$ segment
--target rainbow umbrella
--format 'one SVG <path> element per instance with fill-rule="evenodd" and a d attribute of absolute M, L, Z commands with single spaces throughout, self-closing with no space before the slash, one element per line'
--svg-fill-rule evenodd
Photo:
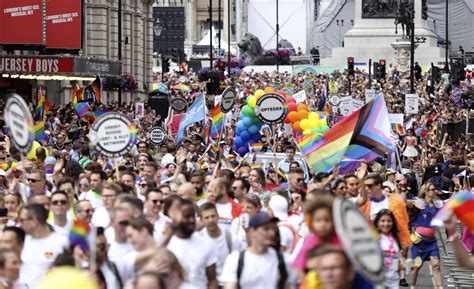
<path fill-rule="evenodd" d="M 168 88 L 165 84 L 157 82 L 153 82 L 155 83 L 152 83 L 152 91 L 164 92 L 168 92 Z"/>
<path fill-rule="evenodd" d="M 171 89 L 175 90 L 179 90 L 187 92 L 190 92 L 191 90 L 192 89 L 188 86 L 184 84 L 176 84 L 178 85 L 171 86 Z"/>

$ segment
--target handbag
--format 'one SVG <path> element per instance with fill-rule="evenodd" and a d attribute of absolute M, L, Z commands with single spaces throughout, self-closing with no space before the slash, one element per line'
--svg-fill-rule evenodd
<path fill-rule="evenodd" d="M 423 237 L 419 234 L 417 232 L 413 232 L 410 234 L 410 238 L 413 244 L 415 244 L 415 245 L 420 243 L 423 239 Z"/>

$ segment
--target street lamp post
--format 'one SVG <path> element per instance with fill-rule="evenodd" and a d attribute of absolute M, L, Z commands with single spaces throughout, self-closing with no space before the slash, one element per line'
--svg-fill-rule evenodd
<path fill-rule="evenodd" d="M 118 0 L 118 18 L 117 16 L 118 24 L 117 30 L 118 36 L 118 58 L 119 64 L 120 70 L 119 68 L 120 77 L 122 74 L 122 0 Z M 118 97 L 119 107 L 122 103 L 122 90 L 119 86 L 118 91 Z"/>
<path fill-rule="evenodd" d="M 410 25 L 411 29 L 411 36 L 410 34 L 411 41 L 410 50 L 411 48 L 410 55 L 410 92 L 411 94 L 415 93 L 414 82 L 414 73 L 415 53 L 415 49 L 417 44 L 423 43 L 427 42 L 425 37 L 415 37 L 415 28 L 414 17 L 411 17 L 411 21 Z"/>
<path fill-rule="evenodd" d="M 227 18 L 227 26 L 228 44 L 228 48 L 227 55 L 228 61 L 227 66 L 228 72 L 228 76 L 230 79 L 230 68 L 231 56 L 230 52 L 231 34 L 231 29 L 230 25 L 231 25 L 230 19 L 231 11 L 231 0 L 228 0 L 227 3 L 227 11 L 228 9 Z"/>
<path fill-rule="evenodd" d="M 153 26 L 153 31 L 155 36 L 160 36 L 163 30 L 164 30 L 162 25 L 161 24 L 159 18 L 155 19 Z M 164 54 L 162 50 L 161 53 L 161 81 L 164 82 Z"/>
<path fill-rule="evenodd" d="M 213 26 L 212 19 L 212 0 L 209 0 L 209 16 L 210 24 L 209 28 L 210 32 L 210 48 L 209 52 L 210 52 L 210 68 L 212 71 L 213 63 L 213 41 L 212 30 Z"/>
<path fill-rule="evenodd" d="M 279 44 L 278 46 L 279 38 L 279 0 L 276 0 L 276 62 L 277 74 L 279 74 Z"/>

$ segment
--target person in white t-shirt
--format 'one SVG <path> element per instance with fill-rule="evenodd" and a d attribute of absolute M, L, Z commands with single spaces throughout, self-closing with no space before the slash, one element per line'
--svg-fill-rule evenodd
<path fill-rule="evenodd" d="M 36 288 L 58 255 L 62 253 L 69 244 L 68 238 L 60 234 L 49 232 L 47 225 L 48 212 L 41 204 L 30 204 L 21 210 L 20 215 L 20 219 L 22 227 L 27 235 L 25 241 L 21 256 L 22 264 L 20 274 L 20 283 L 25 284 L 30 288 Z"/>
<path fill-rule="evenodd" d="M 144 204 L 145 210 L 145 216 L 148 221 L 153 224 L 154 228 L 153 236 L 157 244 L 161 244 L 163 240 L 163 233 L 165 226 L 170 219 L 162 213 L 162 205 L 164 201 L 163 195 L 161 191 L 155 187 L 151 187 L 153 188 L 148 188 L 145 194 L 145 200 Z"/>
<path fill-rule="evenodd" d="M 92 224 L 96 227 L 100 227 L 107 228 L 110 223 L 110 213 L 113 209 L 114 205 L 118 195 L 122 194 L 122 188 L 118 184 L 112 183 L 107 183 L 103 186 L 102 193 L 103 207 L 96 208 L 93 215 L 91 220 Z"/>
<path fill-rule="evenodd" d="M 279 219 L 278 226 L 280 237 L 280 243 L 282 252 L 291 252 L 293 248 L 294 242 L 295 237 L 297 233 L 297 229 L 292 226 L 288 221 L 288 209 L 289 205 L 287 200 L 283 196 L 277 195 L 273 195 L 270 199 L 268 207 L 268 214 Z"/>
<path fill-rule="evenodd" d="M 67 214 L 70 208 L 70 204 L 67 193 L 63 191 L 57 191 L 52 194 L 50 201 L 50 207 L 54 217 L 54 221 L 49 221 L 49 223 L 53 228 L 55 232 L 63 235 L 68 237 L 72 226 L 72 221 L 67 219 Z"/>
<path fill-rule="evenodd" d="M 179 262 L 186 272 L 188 283 L 182 285 L 181 289 L 218 289 L 216 274 L 216 264 L 217 260 L 215 248 L 198 233 L 195 232 L 196 222 L 196 214 L 194 202 L 187 200 L 182 200 L 180 208 L 172 217 L 173 222 L 171 226 L 174 233 L 167 245 L 167 249 L 175 255 Z"/>
<path fill-rule="evenodd" d="M 214 247 L 217 253 L 216 273 L 218 280 L 221 273 L 224 262 L 227 257 L 232 251 L 232 238 L 230 232 L 227 230 L 223 230 L 217 225 L 218 217 L 217 210 L 214 204 L 208 203 L 204 203 L 199 209 L 199 213 L 200 219 L 204 226 L 199 233 Z M 224 284 L 220 284 L 221 286 Z"/>
<path fill-rule="evenodd" d="M 103 206 L 102 191 L 107 179 L 106 173 L 102 170 L 93 170 L 90 175 L 90 183 L 91 189 L 88 191 L 83 193 L 79 196 L 79 200 L 89 200 L 95 209 Z"/>
<path fill-rule="evenodd" d="M 116 262 L 118 260 L 119 260 L 129 253 L 133 251 L 133 246 L 127 242 L 126 228 L 130 222 L 131 218 L 131 214 L 127 209 L 123 208 L 118 208 L 112 211 L 112 219 L 111 226 L 105 230 L 105 235 L 109 244 L 108 256 L 109 260 Z"/>
<path fill-rule="evenodd" d="M 271 245 L 274 241 L 276 231 L 275 227 L 278 219 L 263 212 L 258 212 L 250 218 L 249 227 L 247 230 L 247 236 L 249 240 L 249 244 L 248 248 L 241 252 L 235 251 L 228 256 L 225 262 L 223 270 L 219 281 L 224 283 L 224 289 L 247 288 L 284 288 L 288 285 L 289 267 L 287 262 L 281 253 L 272 248 Z"/>
<path fill-rule="evenodd" d="M 230 189 L 229 183 L 223 178 L 216 178 L 209 183 L 207 190 L 207 201 L 211 203 L 215 204 L 218 214 L 219 219 L 218 223 L 222 230 L 230 230 L 231 224 L 233 219 L 238 217 L 242 210 L 240 204 L 236 203 L 233 199 L 229 197 L 228 193 Z"/>

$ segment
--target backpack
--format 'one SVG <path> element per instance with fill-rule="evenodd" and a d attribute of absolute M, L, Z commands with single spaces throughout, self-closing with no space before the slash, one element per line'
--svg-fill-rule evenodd
<path fill-rule="evenodd" d="M 280 251 L 276 251 L 278 260 L 278 264 L 279 278 L 277 285 L 277 289 L 284 289 L 285 287 L 286 281 L 288 277 L 288 273 L 286 267 L 286 266 L 283 255 Z M 237 272 L 237 289 L 241 289 L 240 284 L 240 280 L 243 270 L 244 262 L 245 250 L 244 250 L 240 252 L 238 261 Z"/>
<path fill-rule="evenodd" d="M 290 253 L 293 253 L 294 249 L 296 246 L 300 238 L 300 236 L 297 231 L 291 224 L 284 222 L 280 222 L 279 221 L 278 226 L 285 227 L 291 230 L 294 239 L 293 240 L 292 249 L 291 247 Z"/>

